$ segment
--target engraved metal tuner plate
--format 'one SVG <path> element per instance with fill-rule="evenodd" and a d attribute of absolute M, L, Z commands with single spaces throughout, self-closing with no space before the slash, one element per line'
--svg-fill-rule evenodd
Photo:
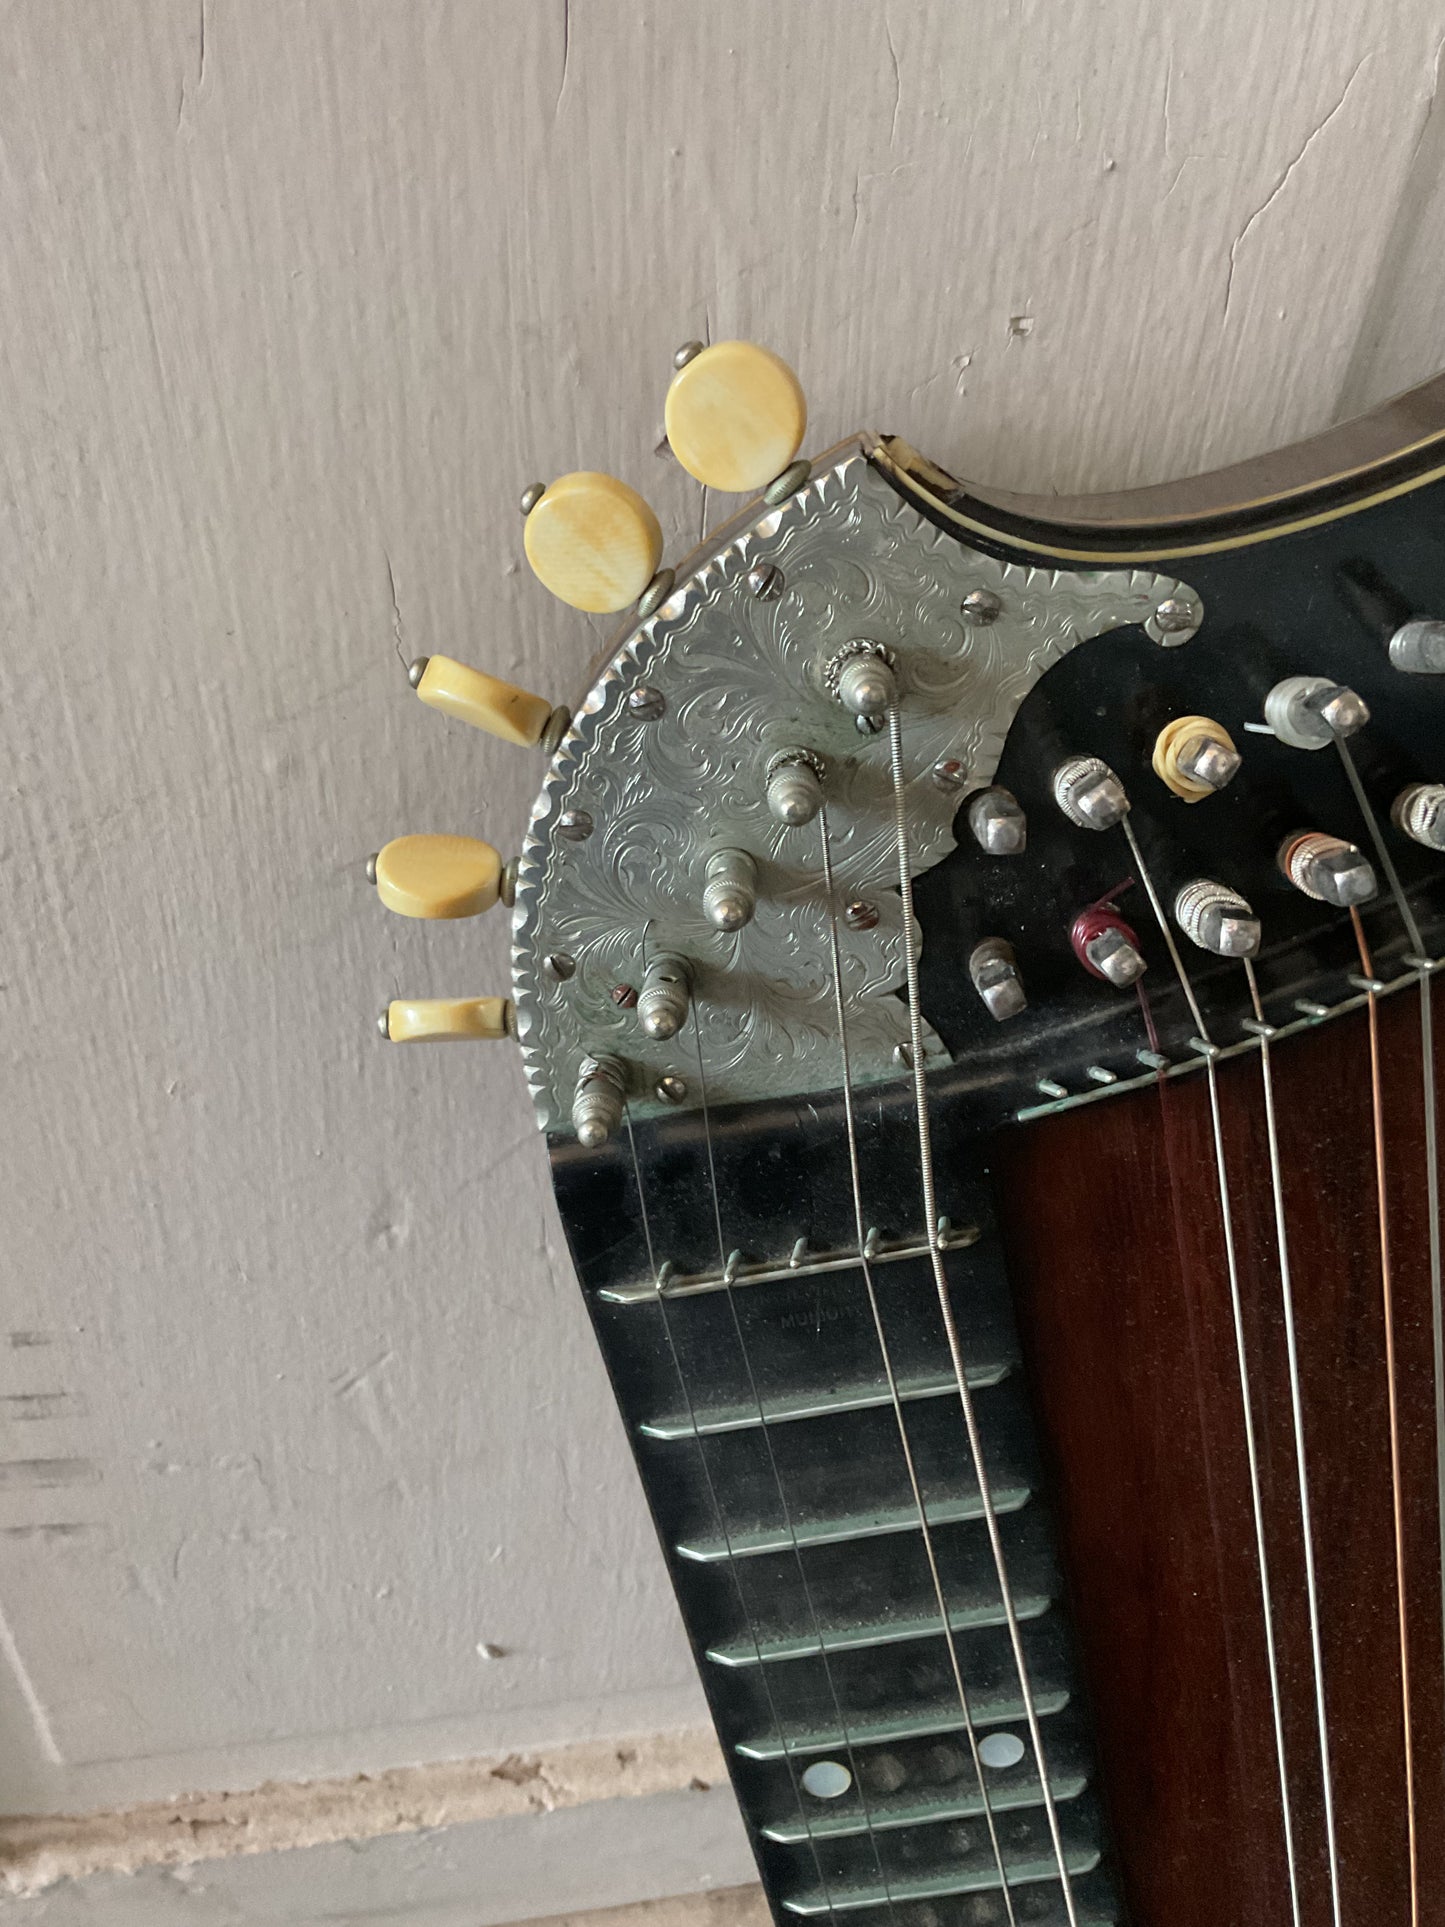
<path fill-rule="evenodd" d="M 818 465 L 806 485 L 774 507 L 759 503 L 680 573 L 667 600 L 622 636 L 553 756 L 520 853 L 512 922 L 517 1037 L 543 1128 L 565 1130 L 585 1060 L 607 1058 L 623 1066 L 634 1113 L 830 1090 L 842 1083 L 826 906 L 820 883 L 821 836 L 829 836 L 853 1082 L 860 1084 L 901 1076 L 908 1037 L 902 924 L 888 739 L 831 692 L 827 667 L 862 641 L 886 652 L 896 674 L 905 763 L 910 870 L 927 870 L 955 847 L 954 816 L 967 797 L 992 781 L 1011 719 L 1039 676 L 1082 641 L 1126 624 L 1146 624 L 1171 597 L 1199 601 L 1181 582 L 1146 570 L 1059 572 L 1001 563 L 932 525 L 894 491 L 856 442 Z M 739 928 L 720 928 L 706 909 L 710 858 L 740 850 L 754 861 L 755 909 Z M 781 757 L 802 750 L 822 772 L 823 814 L 786 823 L 769 807 L 767 779 Z M 658 959 L 685 966 L 687 1016 L 672 1036 L 654 1036 L 639 1022 L 638 995 Z M 925 1050 L 945 1063 L 944 1044 L 929 1030 Z"/>

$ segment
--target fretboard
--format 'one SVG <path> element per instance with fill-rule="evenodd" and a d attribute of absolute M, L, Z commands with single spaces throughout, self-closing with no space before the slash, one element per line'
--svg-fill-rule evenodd
<path fill-rule="evenodd" d="M 778 1919 L 834 1914 L 919 1927 L 1103 1927 L 1121 1920 L 1093 1786 L 1093 1763 L 999 1245 L 979 1156 L 946 1100 L 935 1106 L 936 1158 L 948 1275 L 1023 1662 L 1021 1676 L 919 1217 L 917 1149 L 909 1106 L 876 1095 L 860 1102 L 860 1155 L 873 1284 L 898 1396 L 890 1389 L 857 1245 L 841 1111 L 827 1101 L 665 1121 L 620 1137 L 604 1159 L 554 1145 L 554 1173 L 576 1261 L 769 1898 Z M 900 1438 L 901 1418 L 924 1502 L 924 1532 Z M 1043 1745 L 1041 1777 L 1028 1715 Z"/>

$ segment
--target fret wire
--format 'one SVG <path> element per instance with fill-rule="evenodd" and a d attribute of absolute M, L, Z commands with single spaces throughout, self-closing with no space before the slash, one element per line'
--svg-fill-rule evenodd
<path fill-rule="evenodd" d="M 832 1894 L 805 1805 L 799 1775 L 765 1663 L 757 1628 L 749 1609 L 726 1517 L 709 1465 L 704 1436 L 698 1426 L 695 1407 L 675 1337 L 665 1294 L 659 1292 L 657 1300 L 667 1346 L 696 1448 L 710 1505 L 728 1556 L 727 1561 L 747 1637 L 752 1646 L 770 1718 L 780 1742 L 794 1800 L 805 1832 L 818 1880 L 828 1906 L 832 1910 Z M 630 1106 L 624 1100 L 624 1115 L 649 1269 L 656 1279 L 657 1268 Z"/>
<path fill-rule="evenodd" d="M 1442 1633 L 1445 1638 L 1445 1285 L 1442 1281 L 1442 1229 L 1436 1087 L 1435 1082 L 1432 983 L 1429 968 L 1421 967 L 1417 972 L 1419 985 L 1428 1254 L 1430 1270 L 1432 1337 L 1432 1361 L 1436 1446 L 1436 1489 L 1440 1555 Z M 1404 891 L 1388 845 L 1344 737 L 1335 734 L 1335 745 L 1417 960 L 1426 956 L 1422 935 Z"/>
<path fill-rule="evenodd" d="M 902 1452 L 961 1711 L 1009 1926 L 1017 1927 L 1015 1911 L 978 1740 L 920 1482 L 908 1432 L 866 1242 L 854 1100 L 827 812 L 825 804 L 819 813 L 824 891 L 827 908 L 830 958 L 839 1033 L 845 1119 L 858 1258 L 897 1427 Z"/>
<path fill-rule="evenodd" d="M 917 963 L 913 943 L 913 896 L 907 832 L 907 807 L 903 761 L 901 712 L 896 694 L 888 704 L 887 719 L 906 980 L 922 1199 L 930 1261 L 969 1444 L 976 1471 L 979 1493 L 1036 1764 L 1069 1927 L 1078 1927 L 1078 1916 L 1025 1655 L 975 1410 L 940 1247 L 927 1095 Z"/>
<path fill-rule="evenodd" d="M 1389 1220 L 1377 996 L 1373 988 L 1367 992 L 1367 1005 L 1379 1247 L 1383 1306 L 1399 1650 L 1412 1927 L 1419 1927 L 1418 1862 L 1410 1659 L 1404 1529 L 1402 1475 L 1394 1317 L 1394 1297 Z M 1373 963 L 1358 909 L 1351 905 L 1350 918 L 1365 978 L 1374 979 Z"/>
<path fill-rule="evenodd" d="M 1324 1677 L 1321 1624 L 1303 1416 L 1302 1388 L 1277 1123 L 1270 1037 L 1259 1031 L 1261 1072 L 1290 1382 L 1291 1415 L 1301 1513 L 1301 1527 L 1306 1578 L 1318 1744 L 1320 1754 L 1332 1908 L 1333 1927 L 1341 1927 L 1342 1914 L 1332 1766 Z M 1266 1023 L 1252 959 L 1243 959 L 1249 994 L 1258 1024 Z"/>
<path fill-rule="evenodd" d="M 1132 857 L 1202 1043 L 1208 1047 L 1205 1060 L 1217 1181 L 1241 1398 L 1258 1566 L 1293 1927 L 1300 1927 L 1301 1918 L 1296 1854 L 1274 1620 L 1273 1597 L 1267 1551 L 1261 1478 L 1253 1414 L 1250 1378 L 1216 1068 L 1211 1037 L 1155 884 L 1127 813 L 1121 823 Z"/>
<path fill-rule="evenodd" d="M 760 1436 L 769 1464 L 808 1613 L 818 1645 L 820 1661 L 837 1720 L 872 1853 L 883 1889 L 890 1919 L 897 1921 L 896 1904 L 874 1827 L 870 1801 L 858 1770 L 853 1742 L 834 1676 L 823 1631 L 771 1438 L 763 1402 L 747 1346 L 728 1265 L 713 1145 L 700 1022 L 694 1005 L 691 1020 L 698 1075 L 699 1101 L 723 1286 L 753 1404 L 759 1419 Z"/>

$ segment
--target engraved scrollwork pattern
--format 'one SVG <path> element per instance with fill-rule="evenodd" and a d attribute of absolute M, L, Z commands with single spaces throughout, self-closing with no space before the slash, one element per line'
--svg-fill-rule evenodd
<path fill-rule="evenodd" d="M 953 819 L 966 792 L 991 780 L 1013 715 L 1040 675 L 1077 644 L 1108 629 L 1142 621 L 1182 584 L 1149 571 L 1056 572 L 1001 562 L 934 528 L 892 490 L 858 451 L 817 472 L 797 494 L 727 532 L 652 617 L 632 628 L 601 671 L 550 765 L 521 850 L 513 925 L 514 991 L 524 1066 L 544 1129 L 564 1129 L 581 1060 L 605 1052 L 626 1062 L 635 1110 L 657 1108 L 653 1087 L 663 1075 L 681 1076 L 696 1104 L 696 1049 L 701 1044 L 710 1103 L 836 1088 L 840 1064 L 817 824 L 786 828 L 767 811 L 763 780 L 767 760 L 782 748 L 803 745 L 824 757 L 852 1071 L 859 1084 L 901 1074 L 897 1050 L 907 1042 L 902 925 L 886 736 L 863 736 L 823 683 L 823 665 L 842 645 L 866 637 L 896 652 L 903 715 L 911 870 L 925 870 L 954 848 Z M 647 1039 L 613 987 L 639 984 L 649 956 L 681 955 L 692 968 L 694 1014 L 683 1034 L 665 1043 Z M 759 869 L 755 919 L 732 935 L 714 929 L 701 910 L 706 858 L 728 846 L 750 851 Z M 959 612 L 964 595 L 982 586 L 1002 599 L 993 624 L 970 629 Z M 778 565 L 786 587 L 775 601 L 752 596 L 746 574 L 759 561 Z M 645 722 L 629 712 L 627 694 L 644 682 L 664 696 L 663 715 Z M 597 827 L 582 843 L 559 837 L 556 823 L 566 809 L 587 810 Z M 943 757 L 965 764 L 969 781 L 950 795 L 933 783 L 931 769 Z M 876 928 L 852 930 L 840 913 L 856 897 L 878 909 Z M 543 958 L 560 950 L 575 959 L 575 974 L 559 983 L 543 970 Z M 943 1061 L 943 1044 L 929 1031 L 927 1049 Z"/>

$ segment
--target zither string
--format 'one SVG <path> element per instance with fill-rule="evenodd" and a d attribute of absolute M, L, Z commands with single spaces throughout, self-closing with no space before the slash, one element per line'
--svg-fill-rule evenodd
<path fill-rule="evenodd" d="M 1215 1051 L 1191 982 L 1128 814 L 1121 821 L 1138 874 L 1146 893 L 1203 1048 L 1209 1095 L 1219 1203 L 1236 1349 L 1257 1556 L 1292 1918 L 1295 1927 L 1301 1922 L 1297 1866 L 1271 1584 L 1266 1542 L 1261 1477 L 1253 1414 L 1249 1369 L 1215 1059 Z"/>
<path fill-rule="evenodd" d="M 1016 1916 L 954 1631 L 906 1423 L 867 1248 L 848 1034 L 826 805 L 820 811 L 822 871 L 828 915 L 830 960 L 839 1033 L 846 1131 L 859 1262 L 887 1384 L 949 1660 L 1009 1925 L 1016 1927 Z"/>
<path fill-rule="evenodd" d="M 1442 1229 L 1431 977 L 1420 930 L 1402 886 L 1387 843 L 1345 740 L 1336 734 L 1335 744 L 1413 951 L 1412 963 L 1419 981 L 1428 1251 L 1430 1264 L 1436 1451 L 1436 1490 L 1440 1545 L 1442 1630 L 1445 1626 L 1445 1294 L 1442 1290 Z"/>
<path fill-rule="evenodd" d="M 1418 1860 L 1403 1504 L 1391 1250 L 1387 1194 L 1383 1096 L 1376 992 L 1372 987 L 1366 991 L 1367 1003 L 1379 1245 L 1384 1321 L 1396 1583 L 1409 1855 L 1412 1927 L 1419 1927 Z M 1375 980 L 1372 959 L 1357 907 L 1351 907 L 1350 914 L 1364 977 L 1370 984 Z"/>
<path fill-rule="evenodd" d="M 1331 1891 L 1332 1918 L 1336 1927 L 1342 1922 L 1332 1766 L 1324 1682 L 1321 1625 L 1306 1450 L 1292 1278 L 1283 1191 L 1270 1040 L 1252 960 L 1244 958 L 1244 967 L 1260 1045 L 1260 1060 L 1290 1382 L 1291 1416 L 1295 1451 L 1307 1593 L 1313 1677 Z"/>
<path fill-rule="evenodd" d="M 711 1472 L 706 1447 L 672 1327 L 666 1297 L 660 1283 L 630 1107 L 624 1105 L 624 1115 L 650 1275 L 658 1287 L 657 1302 L 669 1355 L 684 1403 L 686 1420 L 695 1444 L 711 1510 L 727 1553 L 727 1564 L 747 1637 L 752 1647 L 768 1709 L 768 1716 L 780 1742 L 794 1802 L 802 1822 L 820 1887 L 831 1911 L 832 1895 L 805 1804 L 800 1779 L 772 1686 L 756 1626 L 750 1612 L 727 1520 Z"/>
<path fill-rule="evenodd" d="M 923 1214 L 931 1267 L 976 1475 L 981 1503 L 1034 1755 L 1069 1927 L 1078 1927 L 1078 1916 L 1017 1615 L 963 1352 L 947 1281 L 939 1235 L 926 1082 L 917 962 L 912 939 L 914 923 L 900 707 L 896 697 L 889 703 L 887 718 L 906 979 Z"/>
<path fill-rule="evenodd" d="M 876 1836 L 867 1791 L 858 1770 L 853 1743 L 830 1662 L 829 1653 L 774 1449 L 765 1409 L 748 1349 L 738 1308 L 723 1228 L 709 1109 L 701 1030 L 694 1004 L 690 1017 L 697 1063 L 699 1099 L 721 1275 L 742 1364 L 747 1376 L 750 1398 L 758 1416 L 761 1441 L 766 1454 L 812 1628 L 852 1780 L 857 1789 L 865 1830 L 891 1919 L 897 1918 L 893 1894 Z"/>

